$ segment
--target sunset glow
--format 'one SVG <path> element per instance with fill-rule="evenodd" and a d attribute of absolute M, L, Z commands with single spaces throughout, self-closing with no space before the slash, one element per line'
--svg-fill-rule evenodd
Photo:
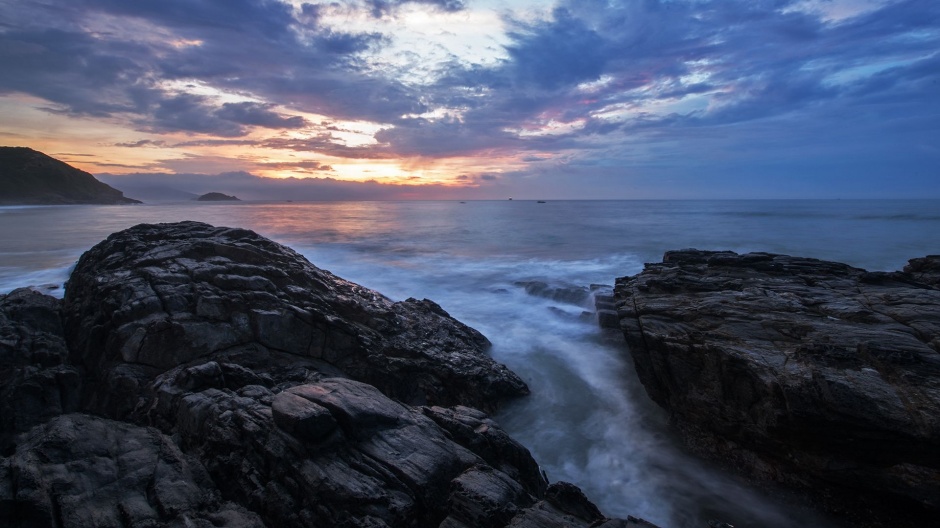
<path fill-rule="evenodd" d="M 636 197 L 639 182 L 642 197 L 739 196 L 741 178 L 765 178 L 773 184 L 752 186 L 751 197 L 788 196 L 786 180 L 797 180 L 815 196 L 880 195 L 940 194 L 940 104 L 935 91 L 940 78 L 940 8 L 937 3 L 912 0 L 806 0 L 771 3 L 727 1 L 579 2 L 568 1 L 356 0 L 321 4 L 296 0 L 191 3 L 184 0 L 127 2 L 50 0 L 4 3 L 0 8 L 0 116 L 0 144 L 33 147 L 92 173 L 137 178 L 141 175 L 212 175 L 237 171 L 263 178 L 304 178 L 428 187 L 430 197 L 442 189 L 467 189 L 467 197 L 544 196 L 546 188 L 559 197 Z M 853 189 L 826 182 L 858 181 Z M 832 149 L 815 148 L 822 136 Z"/>

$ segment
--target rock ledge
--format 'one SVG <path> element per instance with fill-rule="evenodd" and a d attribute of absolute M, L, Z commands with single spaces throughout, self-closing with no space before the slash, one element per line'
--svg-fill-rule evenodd
<path fill-rule="evenodd" d="M 527 449 L 508 436 L 482 411 L 528 391 L 523 381 L 486 355 L 487 339 L 428 300 L 394 301 L 319 269 L 294 252 L 249 231 L 185 222 L 176 224 L 142 225 L 114 234 L 82 256 L 69 281 L 63 301 L 21 288 L 0 299 L 0 525 L 17 528 L 36 527 L 407 527 L 651 527 L 643 521 L 606 519 L 572 484 L 547 482 Z"/>
<path fill-rule="evenodd" d="M 691 447 L 754 475 L 814 490 L 828 506 L 856 519 L 891 518 L 894 526 L 913 526 L 940 515 L 940 291 L 937 287 L 940 255 L 913 260 L 903 272 L 874 273 L 838 263 L 772 254 L 684 250 L 667 252 L 660 264 L 648 264 L 641 274 L 616 280 L 615 299 L 619 321 L 641 380 L 652 399 L 669 411 Z"/>

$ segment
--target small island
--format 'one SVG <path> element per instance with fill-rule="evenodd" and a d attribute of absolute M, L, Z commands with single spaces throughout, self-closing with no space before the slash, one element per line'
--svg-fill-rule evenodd
<path fill-rule="evenodd" d="M 242 201 L 234 195 L 228 195 L 218 192 L 210 192 L 200 196 L 194 199 L 197 201 Z"/>

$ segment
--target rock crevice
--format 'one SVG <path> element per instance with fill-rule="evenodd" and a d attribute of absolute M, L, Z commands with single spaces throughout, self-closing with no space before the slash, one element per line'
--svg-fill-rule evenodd
<path fill-rule="evenodd" d="M 529 453 L 484 413 L 529 390 L 516 375 L 487 356 L 487 338 L 453 318 L 433 301 L 410 299 L 398 303 L 313 266 L 298 254 L 249 231 L 185 222 L 176 224 L 142 225 L 116 233 L 83 255 L 70 278 L 62 301 L 25 289 L 0 298 L 0 525 L 14 527 L 284 527 L 535 526 L 530 519 L 546 519 L 542 526 L 585 528 L 607 521 L 582 494 L 554 493 Z"/>

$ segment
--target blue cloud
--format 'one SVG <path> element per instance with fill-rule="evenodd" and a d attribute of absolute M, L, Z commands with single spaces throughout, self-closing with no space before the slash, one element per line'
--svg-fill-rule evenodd
<path fill-rule="evenodd" d="M 514 41 L 507 49 L 511 59 L 511 72 L 514 80 L 524 86 L 530 83 L 545 89 L 555 89 L 584 82 L 597 80 L 603 72 L 610 54 L 607 43 L 595 30 L 589 28 L 584 21 L 574 17 L 564 8 L 555 9 L 552 21 L 519 28 L 509 34 Z"/>
<path fill-rule="evenodd" d="M 225 137 L 238 137 L 246 134 L 245 128 L 235 122 L 217 116 L 214 108 L 207 104 L 205 97 L 183 94 L 160 101 L 156 106 L 149 121 L 141 122 L 141 129 L 149 128 L 156 132 L 171 132 L 182 131 L 209 134 Z"/>
<path fill-rule="evenodd" d="M 250 102 L 226 103 L 214 113 L 219 118 L 245 125 L 251 125 L 275 129 L 296 129 L 306 127 L 306 121 L 301 116 L 285 116 L 270 110 L 275 105 Z"/>

